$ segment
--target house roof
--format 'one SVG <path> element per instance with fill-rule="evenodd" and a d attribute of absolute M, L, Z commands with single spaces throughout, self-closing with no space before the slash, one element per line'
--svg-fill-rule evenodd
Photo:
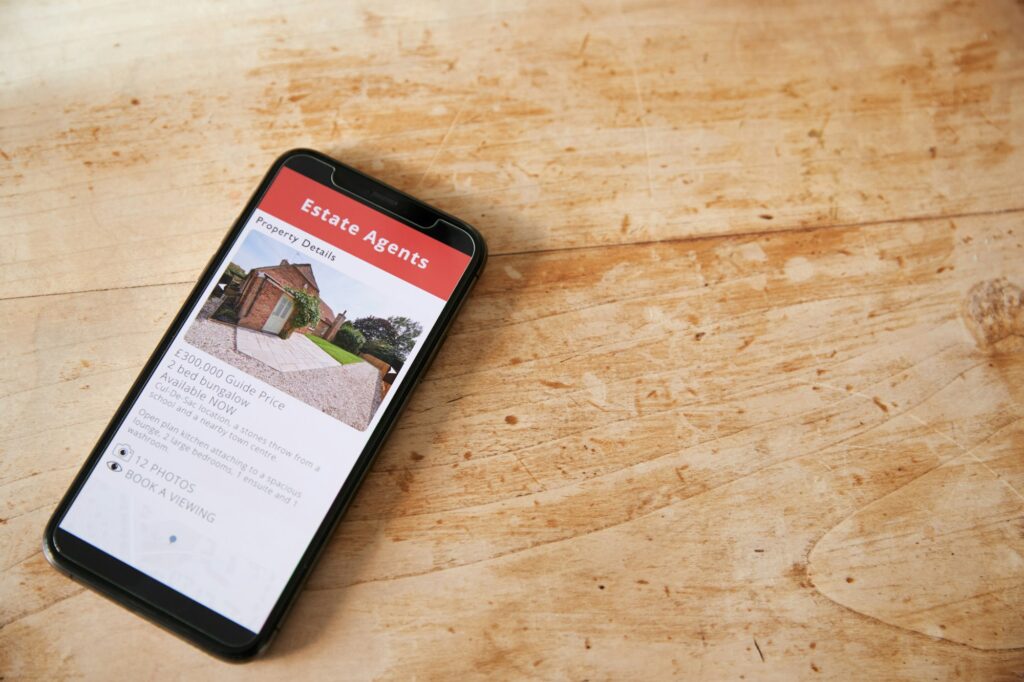
<path fill-rule="evenodd" d="M 319 286 L 314 277 L 311 264 L 305 263 L 307 264 L 295 264 L 294 266 L 310 283 L 319 292 Z"/>
<path fill-rule="evenodd" d="M 296 271 L 305 279 L 319 292 L 319 287 L 316 281 L 313 273 L 311 264 L 307 263 L 294 264 L 284 260 L 281 264 L 270 266 L 264 266 L 253 268 L 252 272 L 260 271 L 263 272 L 285 268 L 291 268 Z"/>

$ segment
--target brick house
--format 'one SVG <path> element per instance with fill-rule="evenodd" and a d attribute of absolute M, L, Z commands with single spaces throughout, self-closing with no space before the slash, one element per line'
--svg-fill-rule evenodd
<path fill-rule="evenodd" d="M 288 322 L 294 310 L 293 298 L 285 288 L 301 290 L 319 297 L 319 289 L 310 264 L 293 264 L 283 259 L 279 265 L 253 268 L 241 282 L 237 307 L 238 325 L 275 334 L 279 334 Z M 295 331 L 302 333 L 311 331 L 318 336 L 330 340 L 346 320 L 345 313 L 337 314 L 320 299 L 320 317 L 316 324 Z"/>

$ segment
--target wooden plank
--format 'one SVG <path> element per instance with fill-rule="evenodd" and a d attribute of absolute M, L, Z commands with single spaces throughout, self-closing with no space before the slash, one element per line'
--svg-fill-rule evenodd
<path fill-rule="evenodd" d="M 449 3 L 376 2 L 371 4 L 266 3 L 261 6 L 106 4 L 101 11 L 89 3 L 10 5 L 0 9 L 8 34 L 0 58 L 0 298 L 191 281 L 272 159 L 289 146 L 310 145 L 344 158 L 481 226 L 496 253 L 656 241 L 685 237 L 1020 209 L 1023 115 L 1024 16 L 1010 0 L 899 3 L 597 2 L 529 2 L 499 9 Z"/>
<path fill-rule="evenodd" d="M 1019 616 L 1022 501 L 1019 458 L 1024 410 L 1024 213 L 949 219 L 500 256 L 495 258 L 317 570 L 268 661 L 242 669 L 224 666 L 47 569 L 38 551 L 38 534 L 49 511 L 185 293 L 183 284 L 0 301 L 1 359 L 0 492 L 4 521 L 0 525 L 0 668 L 12 677 L 177 675 L 233 677 L 564 677 L 793 679 L 821 673 L 839 679 L 1001 678 L 1024 669 L 1024 623 Z"/>

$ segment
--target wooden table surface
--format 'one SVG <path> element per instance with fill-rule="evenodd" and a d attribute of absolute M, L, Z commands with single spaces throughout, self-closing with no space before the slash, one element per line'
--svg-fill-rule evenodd
<path fill-rule="evenodd" d="M 1024 658 L 1024 5 L 1010 0 L 871 2 L 584 2 L 460 3 L 362 0 L 354 3 L 4 3 L 0 17 L 0 678 L 435 679 L 1021 679 Z M 45 521 L 248 194 L 276 155 L 297 145 L 319 148 L 476 224 L 492 246 L 491 263 L 266 659 L 242 668 L 218 662 L 54 572 L 39 551 Z"/>

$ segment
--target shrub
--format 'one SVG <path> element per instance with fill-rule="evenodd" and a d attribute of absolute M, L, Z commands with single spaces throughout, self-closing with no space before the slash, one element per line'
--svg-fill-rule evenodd
<path fill-rule="evenodd" d="M 295 309 L 291 318 L 290 323 L 293 328 L 301 328 L 315 325 L 319 319 L 320 315 L 319 298 L 316 296 L 300 290 L 288 287 L 286 290 L 292 297 L 295 305 Z"/>
<path fill-rule="evenodd" d="M 398 353 L 394 347 L 388 344 L 375 341 L 367 341 L 362 348 L 362 352 L 377 358 L 385 362 L 397 371 L 404 365 L 404 358 Z"/>
<path fill-rule="evenodd" d="M 212 315 L 213 319 L 233 324 L 237 324 L 239 317 L 237 312 L 234 307 L 223 304 Z"/>
<path fill-rule="evenodd" d="M 357 355 L 362 352 L 366 339 L 364 335 L 349 322 L 345 322 L 339 329 L 334 338 L 334 344 L 345 350 Z"/>

